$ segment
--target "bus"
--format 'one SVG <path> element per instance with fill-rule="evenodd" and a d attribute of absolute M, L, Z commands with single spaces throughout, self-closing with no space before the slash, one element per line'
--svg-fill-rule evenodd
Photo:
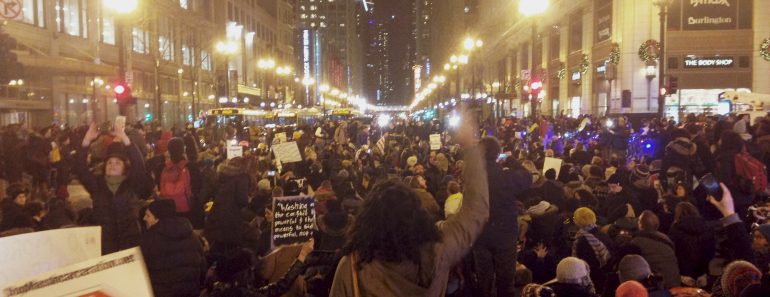
<path fill-rule="evenodd" d="M 330 120 L 335 121 L 343 121 L 352 119 L 363 115 L 363 113 L 356 109 L 348 108 L 336 108 L 327 111 Z"/>
<path fill-rule="evenodd" d="M 216 108 L 208 111 L 206 121 L 207 124 L 215 123 L 218 128 L 230 125 L 246 127 L 249 126 L 264 126 L 270 123 L 272 117 L 273 117 L 271 113 L 263 110 L 240 108 Z"/>

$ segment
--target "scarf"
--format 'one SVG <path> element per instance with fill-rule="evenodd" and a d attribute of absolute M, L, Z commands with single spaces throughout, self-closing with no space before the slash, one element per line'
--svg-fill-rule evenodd
<path fill-rule="evenodd" d="M 114 194 L 117 192 L 120 186 L 126 178 L 126 176 L 105 176 L 105 180 L 109 190 Z"/>
<path fill-rule="evenodd" d="M 604 243 L 602 242 L 591 233 L 589 231 L 597 227 L 595 225 L 591 225 L 583 228 L 579 230 L 576 234 L 576 238 L 582 237 L 586 239 L 593 251 L 600 264 L 600 267 L 603 267 L 610 259 L 610 253 Z M 578 257 L 577 252 L 577 244 L 573 244 L 572 253 L 573 257 Z"/>

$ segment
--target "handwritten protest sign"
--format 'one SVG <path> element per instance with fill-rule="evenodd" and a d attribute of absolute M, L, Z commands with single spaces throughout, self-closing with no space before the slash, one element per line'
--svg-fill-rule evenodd
<path fill-rule="evenodd" d="M 273 213 L 274 217 L 272 237 L 274 246 L 280 246 L 304 242 L 312 238 L 315 221 L 315 202 L 314 198 L 306 196 L 293 196 L 289 197 L 275 197 L 273 201 Z"/>
<path fill-rule="evenodd" d="M 80 227 L 45 231 L 0 238 L 0 261 L 4 269 L 0 269 L 0 288 L 16 280 L 30 277 L 101 256 L 101 227 Z"/>
<path fill-rule="evenodd" d="M 227 159 L 232 159 L 236 157 L 242 157 L 243 153 L 243 147 L 239 145 L 228 145 L 227 148 Z"/>
<path fill-rule="evenodd" d="M 543 173 L 545 176 L 545 172 L 550 169 L 555 169 L 557 178 L 559 175 L 563 160 L 561 159 L 556 158 L 546 157 L 544 163 L 543 169 Z"/>
<path fill-rule="evenodd" d="M 288 143 L 275 144 L 272 146 L 276 159 L 280 160 L 280 162 L 284 163 L 301 162 L 302 160 L 299 149 L 296 142 L 286 142 Z"/>
<path fill-rule="evenodd" d="M 5 297 L 22 296 L 27 297 L 74 297 L 91 296 L 138 297 L 153 296 L 147 271 L 141 252 L 139 248 L 133 248 L 104 256 L 95 258 L 32 277 L 19 280 L 0 288 Z"/>
<path fill-rule="evenodd" d="M 285 143 L 289 140 L 287 140 L 287 136 L 285 132 L 279 132 L 281 133 L 276 133 L 274 139 L 275 137 L 275 142 L 280 143 Z"/>
<path fill-rule="evenodd" d="M 430 136 L 429 134 L 430 145 L 430 149 L 433 150 L 439 150 L 441 147 L 441 135 L 439 134 L 431 134 Z"/>

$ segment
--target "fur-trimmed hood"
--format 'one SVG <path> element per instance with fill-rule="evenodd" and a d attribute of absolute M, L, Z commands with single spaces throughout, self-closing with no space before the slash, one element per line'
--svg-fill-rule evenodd
<path fill-rule="evenodd" d="M 692 156 L 696 154 L 697 149 L 697 145 L 687 138 L 681 137 L 675 139 L 669 143 L 666 147 L 666 151 L 674 153 L 685 156 Z"/>

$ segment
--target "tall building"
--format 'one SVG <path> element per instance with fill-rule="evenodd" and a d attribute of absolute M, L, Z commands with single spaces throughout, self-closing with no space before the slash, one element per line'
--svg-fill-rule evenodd
<path fill-rule="evenodd" d="M 301 76 L 314 78 L 316 91 L 320 85 L 326 84 L 348 94 L 357 94 L 361 92 L 363 79 L 363 51 L 356 24 L 356 12 L 364 5 L 358 0 L 299 0 L 297 6 L 297 13 L 299 17 L 299 44 L 302 49 L 299 63 L 301 71 Z M 306 93 L 310 93 L 309 87 Z M 315 95 L 307 97 L 315 98 Z"/>

